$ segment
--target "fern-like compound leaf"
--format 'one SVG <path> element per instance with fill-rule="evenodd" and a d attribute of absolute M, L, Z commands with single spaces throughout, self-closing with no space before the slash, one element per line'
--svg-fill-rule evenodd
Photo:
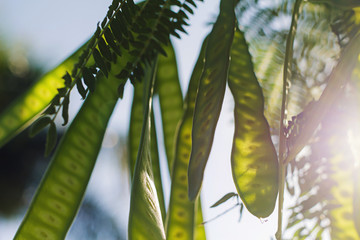
<path fill-rule="evenodd" d="M 166 233 L 167 239 L 183 239 L 189 240 L 198 239 L 200 238 L 193 238 L 197 235 L 202 236 L 201 229 L 197 228 L 197 221 L 201 212 L 200 208 L 197 212 L 196 206 L 198 202 L 190 201 L 187 196 L 188 190 L 187 181 L 188 183 L 187 171 L 189 164 L 191 149 L 191 136 L 193 116 L 195 104 L 196 95 L 204 62 L 203 63 L 206 43 L 205 39 L 199 57 L 195 66 L 190 80 L 186 99 L 184 107 L 184 112 L 177 132 L 175 145 L 174 160 L 172 165 L 171 188 L 170 199 L 166 225 Z"/>

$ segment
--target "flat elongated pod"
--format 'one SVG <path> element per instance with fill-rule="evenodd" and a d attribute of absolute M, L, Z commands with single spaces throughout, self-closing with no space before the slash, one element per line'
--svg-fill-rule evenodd
<path fill-rule="evenodd" d="M 155 186 L 157 191 L 157 194 L 161 212 L 163 222 L 165 222 L 166 215 L 165 204 L 163 189 L 161 176 L 160 161 L 159 157 L 158 148 L 156 129 L 154 115 L 152 110 L 151 117 L 151 144 L 150 142 L 151 148 L 151 156 L 152 168 L 154 179 Z"/>
<path fill-rule="evenodd" d="M 206 240 L 206 235 L 205 228 L 203 222 L 204 222 L 203 217 L 201 203 L 201 198 L 198 198 L 196 201 L 196 222 L 195 231 L 195 235 L 194 239 L 197 240 Z"/>
<path fill-rule="evenodd" d="M 84 48 L 86 44 L 81 47 L 73 54 L 60 64 L 40 78 L 31 88 L 18 98 L 1 113 L 0 118 L 0 147 L 2 146 L 18 133 L 28 126 L 34 121 L 36 120 L 36 116 L 44 110 L 58 92 L 57 89 L 65 86 L 63 77 L 66 72 L 71 70 Z"/>
<path fill-rule="evenodd" d="M 129 160 L 130 174 L 132 180 L 138 152 L 144 115 L 144 103 L 145 99 L 144 88 L 144 83 L 136 82 L 134 89 L 134 93 L 131 112 L 129 132 Z M 157 143 L 156 130 L 155 125 L 153 119 L 153 114 L 152 112 L 151 139 L 151 151 L 152 169 L 154 177 L 154 181 L 157 192 L 158 197 L 161 210 L 162 216 L 165 217 L 165 204 L 164 200 L 160 168 L 158 149 Z"/>
<path fill-rule="evenodd" d="M 188 182 L 187 171 L 189 164 L 191 149 L 191 134 L 193 117 L 195 105 L 196 94 L 200 78 L 204 64 L 204 59 L 206 40 L 205 40 L 201 49 L 200 54 L 193 71 L 189 84 L 188 90 L 185 101 L 183 118 L 180 123 L 176 139 L 175 152 L 175 156 L 171 179 L 171 188 L 169 208 L 166 225 L 166 235 L 167 239 L 194 239 L 196 224 L 195 202 L 189 200 L 187 196 L 188 189 L 187 182 Z"/>
<path fill-rule="evenodd" d="M 112 113 L 118 98 L 117 91 L 118 79 L 114 77 L 102 78 L 97 85 L 97 89 L 94 93 L 90 93 L 86 100 L 65 134 L 62 139 L 40 184 L 27 213 L 21 225 L 16 234 L 15 239 L 25 239 L 29 240 L 36 239 L 65 239 L 66 234 L 71 225 L 81 203 L 101 146 L 103 137 L 107 126 L 108 121 Z"/>
<path fill-rule="evenodd" d="M 192 147 L 189 168 L 188 170 L 189 198 L 194 201 L 200 190 L 205 168 L 211 149 L 216 126 L 220 113 L 224 96 L 228 72 L 230 51 L 235 27 L 235 16 L 234 11 L 235 1 L 222 0 L 220 4 L 220 12 L 218 17 L 209 36 L 205 54 L 205 65 L 200 80 L 196 101 L 194 115 L 192 135 Z"/>
<path fill-rule="evenodd" d="M 155 239 L 153 240 L 165 239 L 165 233 L 158 199 L 153 176 L 151 158 L 151 145 L 150 141 L 151 135 L 151 111 L 152 99 L 155 77 L 156 62 L 154 61 L 151 66 L 146 67 L 150 69 L 145 69 L 145 77 L 144 82 L 146 85 L 146 101 L 143 124 L 139 147 L 131 191 L 130 209 L 128 230 L 129 240 L 140 240 Z"/>
<path fill-rule="evenodd" d="M 195 104 L 196 94 L 204 63 L 203 60 L 205 51 L 206 41 L 205 39 L 199 57 L 193 71 L 189 84 L 187 95 L 185 101 L 183 116 L 177 133 L 175 149 L 175 155 L 171 179 L 171 190 L 168 214 L 167 213 L 166 232 L 166 236 L 168 240 L 174 239 L 181 240 L 179 239 L 190 240 L 195 239 L 197 214 L 196 211 L 196 202 L 189 200 L 187 196 L 188 188 L 187 183 L 188 181 L 187 172 L 191 150 L 191 136 L 193 116 Z M 202 235 L 200 230 L 198 236 Z"/>
<path fill-rule="evenodd" d="M 164 140 L 166 154 L 168 162 L 169 170 L 171 170 L 174 159 L 175 141 L 175 134 L 183 113 L 183 98 L 179 81 L 177 65 L 175 52 L 171 43 L 167 46 L 163 46 L 167 56 L 159 55 L 157 72 L 156 79 L 156 84 L 158 92 L 160 105 Z"/>
<path fill-rule="evenodd" d="M 253 71 L 253 67 L 251 57 L 248 51 L 248 46 L 244 38 L 244 34 L 237 29 L 235 35 L 231 51 L 231 60 L 228 83 L 234 98 L 235 104 L 234 116 L 235 120 L 235 128 L 231 158 L 233 179 L 240 197 L 247 208 L 252 214 L 258 217 L 267 217 L 273 212 L 278 191 L 278 164 L 277 155 L 270 136 L 269 126 L 264 116 L 264 100 L 261 88 Z"/>

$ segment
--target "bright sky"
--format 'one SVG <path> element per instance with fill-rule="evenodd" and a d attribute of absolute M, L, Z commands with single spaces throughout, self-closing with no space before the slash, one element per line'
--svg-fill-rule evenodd
<path fill-rule="evenodd" d="M 94 32 L 97 22 L 102 20 L 111 1 L 107 0 L 63 0 L 59 1 L 37 0 L 30 1 L 26 0 L 0 0 L 0 40 L 23 48 L 29 53 L 31 58 L 39 62 L 46 68 L 50 68 L 60 62 L 76 49 Z M 206 170 L 202 193 L 205 212 L 205 220 L 209 220 L 234 205 L 237 201 L 231 201 L 214 209 L 208 208 L 228 192 L 236 191 L 233 184 L 230 167 L 230 154 L 233 131 L 233 104 L 231 95 L 227 91 L 221 117 L 219 121 L 212 152 Z M 195 11 L 195 16 L 190 19 L 191 27 L 187 28 L 189 35 L 183 35 L 181 41 L 175 39 L 174 43 L 177 53 L 180 75 L 184 92 L 188 82 L 203 39 L 210 29 L 207 23 L 214 21 L 218 12 L 219 0 L 212 0 L 205 3 L 198 2 L 198 7 Z M 262 222 L 244 210 L 242 221 L 238 223 L 239 213 L 239 207 L 229 213 L 206 225 L 206 229 L 209 240 L 234 239 L 256 240 L 268 239 L 276 232 L 276 209 L 267 222 Z M 119 214 L 118 219 L 119 223 L 126 224 L 129 200 L 123 198 L 118 200 L 115 196 L 122 196 L 121 192 L 115 190 L 116 186 L 108 179 L 104 182 L 100 182 L 104 175 L 112 171 L 113 161 L 109 160 L 109 156 L 113 157 L 107 150 L 100 155 L 100 160 L 96 167 L 89 189 L 92 195 L 97 195 L 96 191 L 101 190 L 100 196 L 112 195 L 99 201 L 104 203 L 115 202 L 116 206 L 120 206 L 124 209 L 113 210 L 114 214 Z M 120 115 L 119 111 L 111 120 L 110 131 L 124 131 L 128 125 L 128 119 Z M 18 223 L 14 225 L 0 221 L 0 240 L 12 238 Z M 131 96 L 130 90 L 123 101 L 118 105 L 118 109 L 129 109 Z M 127 178 L 112 177 L 111 179 L 120 181 Z M 4 231 L 9 232 L 8 238 L 3 235 Z"/>

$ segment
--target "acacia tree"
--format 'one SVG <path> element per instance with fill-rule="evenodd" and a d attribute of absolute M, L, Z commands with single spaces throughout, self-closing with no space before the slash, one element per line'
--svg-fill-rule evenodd
<path fill-rule="evenodd" d="M 21 97 L 12 103 L 0 116 L 0 146 L 5 143 L 31 123 L 30 136 L 36 135 L 43 128 L 48 127 L 45 155 L 49 155 L 56 146 L 51 162 L 41 182 L 25 217 L 14 239 L 64 239 L 80 205 L 95 163 L 108 122 L 117 101 L 122 98 L 125 84 L 130 80 L 134 88 L 129 135 L 129 170 L 132 180 L 128 235 L 130 239 L 205 239 L 199 194 L 227 84 L 235 101 L 234 116 L 235 129 L 231 156 L 232 172 L 237 193 L 229 193 L 217 202 L 216 206 L 237 195 L 250 213 L 259 218 L 265 218 L 272 214 L 277 200 L 278 204 L 278 228 L 275 238 L 283 240 L 283 205 L 285 188 L 297 198 L 286 227 L 294 239 L 321 238 L 329 233 L 335 239 L 359 239 L 359 210 L 358 163 L 348 143 L 347 131 L 357 137 L 358 126 L 348 121 L 357 117 L 349 106 L 358 107 L 359 48 L 359 2 L 351 0 L 343 1 L 327 0 L 304 2 L 300 0 L 276 2 L 244 0 L 221 0 L 219 16 L 204 43 L 190 80 L 186 97 L 182 100 L 174 52 L 169 39 L 171 35 L 177 37 L 187 24 L 188 14 L 192 14 L 198 4 L 192 0 L 149 0 L 136 4 L 131 0 L 114 0 L 107 13 L 88 42 L 57 67 L 46 74 Z M 165 146 L 171 180 L 170 204 L 166 210 L 161 180 L 152 104 L 154 93 L 159 96 Z M 85 101 L 57 147 L 55 118 L 61 113 L 65 126 L 69 117 L 70 92 L 75 86 Z M 289 24 L 282 20 L 292 19 Z"/>

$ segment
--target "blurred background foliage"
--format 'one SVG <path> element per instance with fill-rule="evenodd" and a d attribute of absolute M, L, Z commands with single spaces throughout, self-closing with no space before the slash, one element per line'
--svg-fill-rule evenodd
<path fill-rule="evenodd" d="M 353 222 L 358 211 L 356 191 L 359 172 L 358 151 L 353 150 L 359 148 L 359 124 L 357 120 L 359 116 L 359 77 L 355 75 L 349 85 L 345 88 L 337 102 L 326 116 L 311 141 L 298 158 L 289 165 L 287 177 L 288 217 L 285 236 L 294 239 L 360 239 Z M 294 45 L 291 76 L 287 88 L 288 95 L 286 111 L 289 128 L 293 131 L 287 135 L 287 144 L 289 149 L 308 120 L 305 118 L 307 110 L 319 97 L 326 85 L 329 76 L 333 68 L 337 63 L 342 50 L 347 44 L 359 31 L 359 9 L 343 8 L 335 8 L 328 4 L 314 4 L 304 1 L 302 5 Z M 255 71 L 263 88 L 266 103 L 265 112 L 274 136 L 275 144 L 277 139 L 280 116 L 283 65 L 285 53 L 286 36 L 289 30 L 294 1 L 273 1 L 249 0 L 240 2 L 238 9 L 238 18 L 241 26 L 246 33 L 255 66 Z"/>

